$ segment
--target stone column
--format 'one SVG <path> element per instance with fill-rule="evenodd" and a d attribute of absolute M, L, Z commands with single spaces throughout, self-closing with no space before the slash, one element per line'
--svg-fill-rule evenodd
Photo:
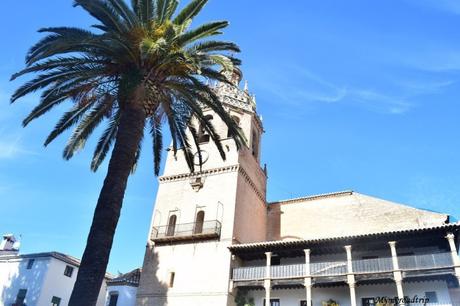
<path fill-rule="evenodd" d="M 456 248 L 455 241 L 455 235 L 452 233 L 448 233 L 445 238 L 448 240 L 449 245 L 451 253 L 452 259 L 454 266 L 455 273 L 460 285 L 460 259 Z"/>
<path fill-rule="evenodd" d="M 355 278 L 353 271 L 352 260 L 351 245 L 346 245 L 345 248 L 347 256 L 347 282 L 349 286 L 350 292 L 351 306 L 357 306 L 356 300 L 356 296 L 355 283 L 356 285 Z"/>
<path fill-rule="evenodd" d="M 306 293 L 306 300 L 307 306 L 312 306 L 312 281 L 310 267 L 310 249 L 306 249 L 304 250 L 305 254 L 305 280 L 304 278 L 305 283 Z"/>
<path fill-rule="evenodd" d="M 272 253 L 271 252 L 267 252 L 265 253 L 266 257 L 266 270 L 264 283 L 265 293 L 265 306 L 270 306 L 271 292 L 271 281 L 270 277 L 271 257 Z"/>
<path fill-rule="evenodd" d="M 396 241 L 388 241 L 391 251 L 392 260 L 393 266 L 393 273 L 396 285 L 398 298 L 400 302 L 399 305 L 404 306 L 404 294 L 402 284 L 402 274 L 399 265 L 396 248 Z"/>

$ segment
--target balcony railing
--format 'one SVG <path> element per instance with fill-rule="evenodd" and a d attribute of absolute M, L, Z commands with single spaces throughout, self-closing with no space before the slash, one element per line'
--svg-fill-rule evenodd
<path fill-rule="evenodd" d="M 193 240 L 206 239 L 219 238 L 221 230 L 221 223 L 216 220 L 209 221 L 177 224 L 153 227 L 151 235 L 151 240 L 155 242 L 168 242 L 186 240 Z"/>
<path fill-rule="evenodd" d="M 399 267 L 402 271 L 419 271 L 436 269 L 451 268 L 454 266 L 451 255 L 451 253 L 433 253 L 435 254 L 416 255 L 402 256 L 398 257 Z M 392 257 L 385 257 L 383 258 L 352 260 L 353 274 L 380 273 L 387 273 L 393 271 Z M 335 262 L 316 262 L 310 263 L 310 277 L 343 276 L 347 274 L 347 261 L 337 261 Z M 305 264 L 296 264 L 292 265 L 270 266 L 270 278 L 277 279 L 302 278 L 307 276 Z M 265 278 L 266 266 L 259 266 L 257 267 L 242 267 L 233 269 L 233 281 L 258 280 Z"/>

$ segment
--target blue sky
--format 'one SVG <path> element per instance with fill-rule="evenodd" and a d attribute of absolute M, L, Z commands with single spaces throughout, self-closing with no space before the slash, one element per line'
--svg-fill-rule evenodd
<path fill-rule="evenodd" d="M 263 141 L 263 162 L 269 165 L 268 199 L 272 200 L 349 189 L 418 207 L 460 216 L 460 122 L 460 2 L 453 0 L 395 0 L 379 1 L 351 0 L 291 1 L 287 4 L 273 1 L 211 0 L 198 22 L 213 19 L 227 19 L 232 23 L 224 38 L 238 42 L 242 48 L 243 70 L 251 91 L 257 95 L 258 109 L 263 118 L 266 131 Z M 72 7 L 71 1 L 55 0 L 14 1 L 5 0 L 0 3 L 0 35 L 3 39 L 0 70 L 0 187 L 1 233 L 10 232 L 22 235 L 22 253 L 56 250 L 80 257 L 84 247 L 95 204 L 105 173 L 105 166 L 96 175 L 88 169 L 94 141 L 69 162 L 64 161 L 61 156 L 66 139 L 62 137 L 46 149 L 41 145 L 60 114 L 69 104 L 59 108 L 23 129 L 20 122 L 37 102 L 36 96 L 30 96 L 10 106 L 8 100 L 12 91 L 20 82 L 9 83 L 9 75 L 23 67 L 25 51 L 41 36 L 36 31 L 39 27 L 69 25 L 86 27 L 94 23 L 85 13 Z M 126 272 L 141 265 L 158 181 L 153 174 L 150 150 L 144 150 L 138 171 L 130 180 L 109 266 L 111 272 Z"/>

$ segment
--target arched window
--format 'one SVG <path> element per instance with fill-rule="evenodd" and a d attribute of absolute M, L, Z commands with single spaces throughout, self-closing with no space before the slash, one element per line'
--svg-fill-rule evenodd
<path fill-rule="evenodd" d="M 238 127 L 240 126 L 240 118 L 237 116 L 232 116 L 230 117 L 234 120 Z M 230 128 L 229 130 L 228 128 L 227 137 L 231 137 L 232 136 L 230 132 Z"/>
<path fill-rule="evenodd" d="M 255 130 L 254 130 L 252 134 L 252 154 L 257 160 L 258 158 L 258 152 L 259 146 L 257 134 Z"/>
<path fill-rule="evenodd" d="M 174 236 L 175 232 L 176 223 L 177 219 L 177 216 L 174 214 L 169 217 L 168 227 L 167 225 L 167 231 L 166 235 L 169 236 Z"/>
<path fill-rule="evenodd" d="M 206 132 L 205 126 L 202 122 L 199 127 L 198 134 L 198 139 L 199 143 L 205 143 L 209 142 L 210 136 L 207 131 Z M 211 115 L 206 115 L 204 118 L 205 121 L 210 122 L 213 118 L 213 116 Z"/>
<path fill-rule="evenodd" d="M 200 234 L 203 232 L 203 228 L 205 213 L 204 211 L 199 211 L 196 216 L 196 218 L 194 230 L 194 234 Z"/>

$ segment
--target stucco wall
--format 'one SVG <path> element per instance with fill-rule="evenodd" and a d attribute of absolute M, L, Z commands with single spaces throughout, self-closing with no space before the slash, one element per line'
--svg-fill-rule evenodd
<path fill-rule="evenodd" d="M 65 268 L 68 264 L 52 257 L 36 257 L 33 265 L 31 269 L 26 269 L 29 258 L 18 258 L 10 260 L 0 260 L 0 305 L 10 305 L 15 302 L 19 289 L 27 289 L 25 303 L 29 306 L 41 306 L 50 305 L 53 296 L 61 298 L 61 305 L 67 305 L 78 273 L 78 268 L 74 266 L 74 270 L 71 278 L 64 275 Z M 101 289 L 96 306 L 103 306 L 105 302 L 105 296 L 106 288 L 104 282 Z"/>
<path fill-rule="evenodd" d="M 107 287 L 107 291 L 105 299 L 106 300 L 105 305 L 108 306 L 110 301 L 110 295 L 114 293 L 118 294 L 117 306 L 135 306 L 136 300 L 137 287 L 124 285 L 122 286 L 109 286 Z"/>
<path fill-rule="evenodd" d="M 444 281 L 428 281 L 424 282 L 403 282 L 404 295 L 410 298 L 417 296 L 421 298 L 425 296 L 425 292 L 430 291 L 435 291 L 437 295 L 439 304 L 450 304 L 451 302 L 447 286 Z M 349 289 L 346 285 L 341 287 L 325 288 L 312 288 L 312 298 L 313 306 L 322 306 L 322 301 L 326 301 L 332 299 L 339 303 L 340 306 L 351 306 L 350 299 Z M 384 296 L 392 298 L 396 296 L 396 286 L 392 284 L 387 284 L 383 285 L 361 285 L 356 287 L 357 305 L 361 305 L 361 298 L 380 297 Z M 272 290 L 271 295 L 271 299 L 279 298 L 282 306 L 300 306 L 300 301 L 306 299 L 306 294 L 304 289 L 286 289 L 284 290 Z M 255 306 L 264 306 L 263 301 L 265 297 L 265 290 L 250 291 L 249 296 L 254 297 L 255 302 Z"/>
<path fill-rule="evenodd" d="M 78 271 L 78 267 L 66 263 L 55 258 L 51 258 L 50 263 L 46 277 L 44 281 L 43 286 L 38 305 L 49 305 L 53 296 L 61 298 L 61 305 L 67 305 L 69 301 L 71 293 L 77 277 Z M 105 291 L 106 293 L 105 280 L 102 286 L 98 297 L 97 306 L 103 306 L 105 303 Z M 67 265 L 68 265 L 74 268 L 72 275 L 69 277 L 64 275 L 64 272 Z"/>
<path fill-rule="evenodd" d="M 210 303 L 202 304 L 204 297 L 209 297 L 209 301 L 217 299 L 221 301 L 225 301 L 228 294 L 228 283 L 230 272 L 230 254 L 227 248 L 228 242 L 209 241 L 207 242 L 189 244 L 180 244 L 172 246 L 159 246 L 147 250 L 139 289 L 138 290 L 138 305 L 153 305 L 158 306 L 166 304 L 155 304 L 155 301 L 161 300 L 168 305 L 183 305 L 185 297 L 188 305 L 211 305 Z M 170 276 L 171 271 L 175 273 L 173 288 L 169 286 Z M 217 305 L 226 305 L 221 303 Z"/>
<path fill-rule="evenodd" d="M 44 282 L 45 277 L 48 271 L 48 267 L 50 266 L 50 258 L 37 258 L 34 263 L 31 269 L 26 269 L 28 261 L 28 259 L 14 259 L 6 261 L 0 259 L 0 305 L 9 305 L 15 302 L 19 289 L 27 289 L 27 292 L 25 301 L 28 306 L 42 306 L 38 303 Z"/>

